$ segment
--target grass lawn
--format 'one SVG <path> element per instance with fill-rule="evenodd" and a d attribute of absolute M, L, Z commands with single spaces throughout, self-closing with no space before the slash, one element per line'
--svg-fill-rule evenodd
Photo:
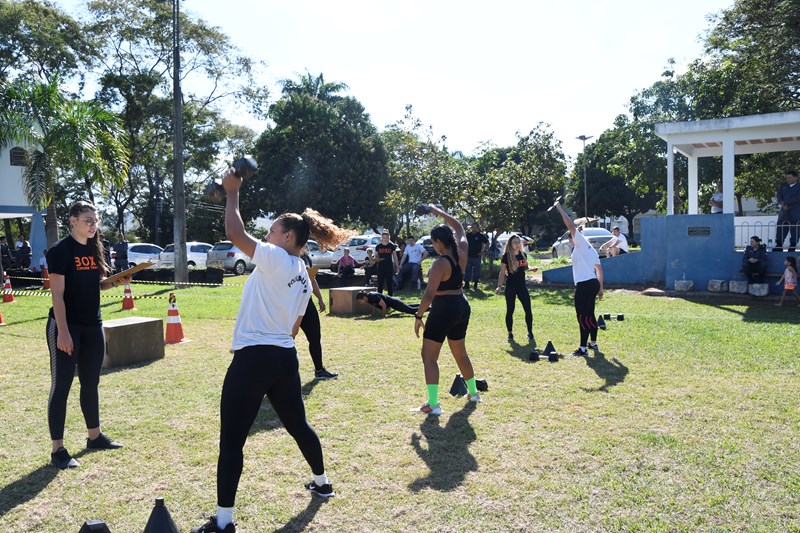
<path fill-rule="evenodd" d="M 266 401 L 245 447 L 245 467 L 237 497 L 236 521 L 243 532 L 294 531 L 800 531 L 800 384 L 798 350 L 800 309 L 748 298 L 730 299 L 698 295 L 691 299 L 646 297 L 627 290 L 608 291 L 597 311 L 625 314 L 625 322 L 610 321 L 599 338 L 601 352 L 586 358 L 567 357 L 556 363 L 528 362 L 529 345 L 506 343 L 504 298 L 493 295 L 494 281 L 469 296 L 473 311 L 467 343 L 478 378 L 487 378 L 490 388 L 477 408 L 447 394 L 457 368 L 446 347 L 440 357 L 443 416 L 426 418 L 409 410 L 426 400 L 418 341 L 409 315 L 390 315 L 387 319 L 322 317 L 325 366 L 341 374 L 337 381 L 315 382 L 305 339 L 300 334 L 298 347 L 308 418 L 322 439 L 326 465 L 338 496 L 324 503 L 304 492 L 311 471 Z M 176 294 L 188 343 L 168 346 L 162 361 L 103 372 L 100 394 L 103 430 L 126 446 L 118 451 L 88 453 L 78 399 L 80 385 L 76 378 L 68 405 L 65 444 L 82 466 L 63 472 L 49 466 L 50 444 L 45 415 L 50 379 L 44 332 L 49 297 L 18 296 L 15 304 L 0 304 L 6 326 L 0 329 L 0 511 L 4 531 L 77 532 L 85 519 L 103 519 L 114 533 L 142 531 L 157 496 L 162 496 L 181 532 L 200 525 L 216 506 L 215 482 L 221 385 L 230 357 L 228 350 L 244 278 L 228 278 L 226 287 L 183 289 Z M 541 347 L 550 339 L 559 351 L 571 354 L 578 338 L 571 289 L 532 288 L 535 335 Z M 122 290 L 103 301 L 105 319 L 134 315 L 166 318 L 167 299 L 136 299 L 137 311 L 121 311 Z M 133 295 L 167 296 L 169 289 L 137 283 Z M 515 336 L 524 339 L 524 316 L 517 306 Z M 419 300 L 418 291 L 400 293 L 405 300 Z"/>

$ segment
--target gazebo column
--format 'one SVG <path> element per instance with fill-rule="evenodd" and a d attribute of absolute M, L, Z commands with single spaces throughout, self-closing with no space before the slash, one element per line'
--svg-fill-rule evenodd
<path fill-rule="evenodd" d="M 734 189 L 735 155 L 735 144 L 734 139 L 729 138 L 724 140 L 722 144 L 723 150 L 722 149 L 723 199 L 723 213 L 734 213 Z"/>
<path fill-rule="evenodd" d="M 675 215 L 674 206 L 674 165 L 673 144 L 669 140 L 667 143 L 667 182 L 668 180 L 667 189 L 667 215 Z"/>
<path fill-rule="evenodd" d="M 698 193 L 698 158 L 695 156 L 688 156 L 688 214 L 699 214 Z"/>

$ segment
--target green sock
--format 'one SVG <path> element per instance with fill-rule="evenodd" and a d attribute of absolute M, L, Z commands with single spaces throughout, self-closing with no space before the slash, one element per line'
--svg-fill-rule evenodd
<path fill-rule="evenodd" d="M 428 384 L 426 385 L 428 397 L 428 404 L 432 407 L 439 405 L 439 384 Z"/>
<path fill-rule="evenodd" d="M 477 394 L 477 390 L 475 377 L 473 376 L 472 378 L 465 380 L 469 394 L 473 395 Z"/>

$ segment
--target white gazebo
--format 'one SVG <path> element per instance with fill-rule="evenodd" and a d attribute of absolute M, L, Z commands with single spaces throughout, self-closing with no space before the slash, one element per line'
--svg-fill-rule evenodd
<path fill-rule="evenodd" d="M 718 119 L 656 124 L 655 133 L 667 143 L 667 215 L 674 215 L 674 151 L 679 152 L 688 158 L 688 214 L 698 214 L 698 157 L 722 156 L 723 170 L 723 213 L 734 213 L 734 155 L 800 150 L 800 111 L 787 112 Z"/>

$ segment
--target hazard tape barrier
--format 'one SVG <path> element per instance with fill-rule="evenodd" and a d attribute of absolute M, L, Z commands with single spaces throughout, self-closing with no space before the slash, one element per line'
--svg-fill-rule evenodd
<path fill-rule="evenodd" d="M 225 284 L 213 283 L 187 282 L 170 282 L 148 281 L 142 281 L 133 279 L 131 283 L 140 284 L 165 285 L 176 286 L 207 286 L 211 287 L 232 286 L 243 286 L 243 283 L 223 283 Z M 10 276 L 10 279 L 23 280 L 43 281 L 43 278 L 39 277 Z"/>

